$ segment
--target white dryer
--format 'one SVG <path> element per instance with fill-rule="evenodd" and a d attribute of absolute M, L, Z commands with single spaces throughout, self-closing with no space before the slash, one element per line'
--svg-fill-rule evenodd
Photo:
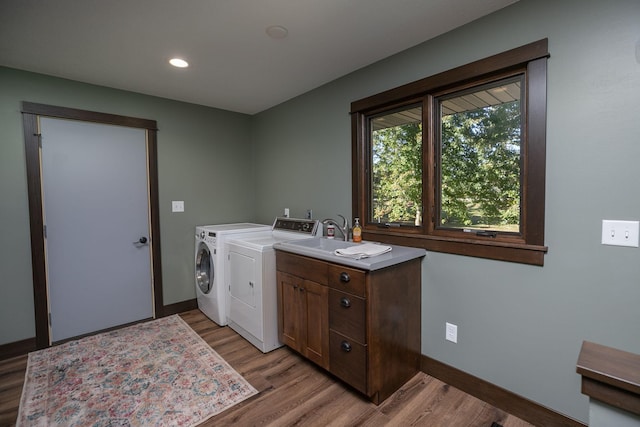
<path fill-rule="evenodd" d="M 277 291 L 275 252 L 273 248 L 274 243 L 316 237 L 322 233 L 322 228 L 317 220 L 283 218 L 276 218 L 272 233 L 265 235 L 265 233 L 237 235 L 227 241 L 228 261 L 226 265 L 227 270 L 225 278 L 228 284 L 227 305 L 228 325 L 264 353 L 268 352 L 282 346 L 278 338 Z"/>
<path fill-rule="evenodd" d="M 195 227 L 195 284 L 198 307 L 204 314 L 219 325 L 223 326 L 227 324 L 226 301 L 226 293 L 224 276 L 226 255 L 224 250 L 226 239 L 246 233 L 255 234 L 259 232 L 271 233 L 272 226 L 250 223 L 234 223 L 232 224 L 204 225 Z"/>

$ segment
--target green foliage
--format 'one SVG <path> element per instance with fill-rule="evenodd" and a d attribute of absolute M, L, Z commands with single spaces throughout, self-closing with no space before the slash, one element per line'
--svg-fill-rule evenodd
<path fill-rule="evenodd" d="M 422 191 L 422 123 L 410 123 L 399 126 L 391 127 L 375 131 L 372 136 L 373 160 L 372 188 L 373 192 L 373 218 L 385 222 L 408 221 L 413 222 L 421 207 Z"/>
<path fill-rule="evenodd" d="M 452 227 L 497 226 L 508 230 L 517 231 L 520 218 L 520 111 L 519 102 L 513 102 L 449 115 L 442 118 L 441 165 L 441 220 L 443 225 Z"/>
<path fill-rule="evenodd" d="M 442 225 L 452 227 L 487 228 L 508 231 L 518 231 L 520 219 L 520 136 L 521 122 L 519 101 L 447 115 L 442 118 L 441 156 L 440 173 L 441 208 L 440 217 Z M 413 222 L 419 216 L 422 205 L 422 123 L 408 123 L 373 131 L 372 136 L 373 161 L 372 182 L 372 195 L 373 219 L 385 222 Z"/>

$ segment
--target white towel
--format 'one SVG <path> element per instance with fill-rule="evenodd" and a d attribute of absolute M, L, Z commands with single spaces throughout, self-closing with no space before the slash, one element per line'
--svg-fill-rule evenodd
<path fill-rule="evenodd" d="M 336 249 L 334 252 L 335 255 L 339 256 L 352 258 L 358 260 L 364 258 L 372 257 L 380 255 L 388 252 L 392 250 L 392 247 L 383 245 L 370 243 L 366 243 L 342 249 Z"/>

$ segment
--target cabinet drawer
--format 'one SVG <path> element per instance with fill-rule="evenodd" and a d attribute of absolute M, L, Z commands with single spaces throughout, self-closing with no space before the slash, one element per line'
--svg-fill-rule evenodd
<path fill-rule="evenodd" d="M 363 297 L 365 297 L 365 272 L 355 269 L 343 266 L 331 264 L 329 267 L 329 287 Z"/>
<path fill-rule="evenodd" d="M 329 328 L 334 330 L 363 344 L 366 344 L 366 335 L 365 318 L 366 312 L 365 303 L 365 299 L 333 289 L 329 289 Z"/>
<path fill-rule="evenodd" d="M 281 271 L 325 285 L 327 284 L 327 278 L 328 264 L 322 261 L 311 258 L 301 256 L 287 252 L 276 250 L 276 264 L 277 270 Z"/>
<path fill-rule="evenodd" d="M 367 347 L 352 340 L 334 331 L 330 331 L 330 372 L 343 380 L 358 390 L 366 394 L 367 392 L 366 376 L 367 370 Z"/>

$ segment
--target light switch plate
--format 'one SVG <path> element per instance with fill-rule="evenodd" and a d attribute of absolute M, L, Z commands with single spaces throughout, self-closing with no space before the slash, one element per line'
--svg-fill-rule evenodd
<path fill-rule="evenodd" d="M 172 201 L 172 212 L 184 212 L 184 201 Z"/>
<path fill-rule="evenodd" d="M 605 245 L 623 246 L 632 247 L 639 247 L 639 221 L 628 221 L 606 220 L 602 220 L 602 244 Z"/>

